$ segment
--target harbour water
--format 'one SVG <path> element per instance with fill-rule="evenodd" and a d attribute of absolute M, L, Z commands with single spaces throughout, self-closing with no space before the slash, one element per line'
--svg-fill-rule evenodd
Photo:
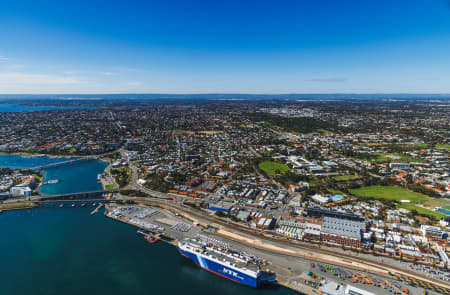
<path fill-rule="evenodd" d="M 66 165 L 43 169 L 42 172 L 45 181 L 58 179 L 60 181 L 56 184 L 44 185 L 39 188 L 39 191 L 45 194 L 59 194 L 75 192 L 81 192 L 88 191 L 99 190 L 103 187 L 97 181 L 97 175 L 103 172 L 108 163 L 100 161 L 90 161 L 74 164 L 76 165 Z M 0 154 L 0 168 L 4 167 L 13 168 L 28 168 L 41 165 L 63 161 L 70 158 L 37 157 L 32 156 L 10 155 Z"/>
<path fill-rule="evenodd" d="M 162 243 L 150 244 L 136 233 L 136 228 L 107 218 L 100 214 L 89 216 L 93 208 L 72 208 L 67 206 L 63 208 L 53 207 L 45 207 L 29 210 L 3 212 L 0 216 L 0 253 L 2 253 L 0 272 L 0 294 L 17 295 L 41 295 L 64 294 L 69 295 L 128 294 L 178 294 L 188 295 L 213 294 L 217 295 L 234 294 L 264 294 L 295 294 L 295 292 L 281 287 L 259 290 L 237 284 L 202 270 L 178 253 L 175 247 Z M 46 179 L 60 179 L 60 183 L 43 187 L 47 193 L 59 193 L 94 189 L 98 185 L 96 176 L 103 171 L 107 163 L 96 161 L 48 169 L 44 172 Z M 10 163 L 17 160 L 21 167 L 28 167 L 36 161 L 55 160 L 47 158 L 31 158 L 19 159 L 15 156 L 3 156 L 0 166 L 18 167 Z"/>
<path fill-rule="evenodd" d="M 76 192 L 81 192 L 101 190 L 102 186 L 97 181 L 97 175 L 103 172 L 107 165 L 107 162 L 97 161 L 91 161 L 74 164 L 75 165 L 66 165 L 45 169 L 42 172 L 45 180 L 59 180 L 59 182 L 55 184 L 44 185 L 40 187 L 39 191 L 45 194 L 60 194 Z"/>
<path fill-rule="evenodd" d="M 33 210 L 4 212 L 0 217 L 0 253 L 2 253 L 2 267 L 0 267 L 0 294 L 17 295 L 29 294 L 34 295 L 64 294 L 69 295 L 128 294 L 181 294 L 185 295 L 214 294 L 250 294 L 296 294 L 284 288 L 257 290 L 228 281 L 200 269 L 190 261 L 178 254 L 176 248 L 162 242 L 154 244 L 150 244 L 137 234 L 135 228 L 109 219 L 100 214 L 93 216 L 88 215 L 92 209 L 82 208 L 42 208 Z"/>
<path fill-rule="evenodd" d="M 36 156 L 18 155 L 0 154 L 0 169 L 5 167 L 13 169 L 18 169 L 27 168 L 54 163 L 71 159 L 69 158 L 56 157 Z"/>

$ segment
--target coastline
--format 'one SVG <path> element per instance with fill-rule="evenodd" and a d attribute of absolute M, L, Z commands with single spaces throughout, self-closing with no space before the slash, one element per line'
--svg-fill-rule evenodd
<path fill-rule="evenodd" d="M 315 291 L 307 285 L 301 284 L 297 286 L 292 285 L 284 279 L 280 279 L 279 280 L 277 276 L 277 282 L 273 285 L 288 289 L 298 294 L 306 295 L 309 294 L 315 294 Z M 144 227 L 137 224 L 131 222 L 125 217 L 120 218 L 109 214 L 110 204 L 105 206 L 104 216 L 115 221 L 126 224 L 134 228 L 145 230 L 149 230 Z M 193 223 L 194 223 L 196 219 L 172 208 L 168 208 L 158 207 L 173 214 L 177 213 L 179 218 L 180 217 L 183 219 L 188 220 Z M 171 241 L 160 240 L 176 248 L 178 247 L 178 240 L 170 235 L 164 234 L 164 236 L 168 237 Z M 207 224 L 198 223 L 199 226 L 204 229 L 207 229 L 209 225 Z M 212 234 L 215 236 L 220 237 L 221 235 Z M 257 288 L 256 290 L 262 290 Z"/>
<path fill-rule="evenodd" d="M 0 204 L 0 214 L 2 211 L 6 211 L 21 210 L 34 209 L 40 207 L 40 205 L 39 205 L 34 202 L 30 201 L 25 201 L 27 202 L 23 202 L 4 204 Z"/>
<path fill-rule="evenodd" d="M 248 246 L 263 250 L 270 252 L 278 252 L 283 255 L 296 256 L 306 258 L 305 253 L 300 253 L 300 254 L 291 250 L 285 249 L 281 251 L 278 247 L 274 247 L 274 246 L 266 243 L 262 243 L 258 240 L 252 239 L 245 235 L 236 235 L 236 233 L 228 232 L 220 230 L 213 234 L 219 235 L 224 234 L 224 237 L 228 240 L 234 240 L 239 243 L 248 245 Z M 353 269 L 359 269 L 364 271 L 366 267 L 369 273 L 368 266 L 362 267 L 360 266 L 358 261 L 355 265 L 352 261 L 350 266 L 342 262 L 346 261 L 339 261 L 342 263 L 338 263 L 334 260 L 337 258 L 331 259 L 324 259 L 325 257 L 321 257 L 323 259 L 318 259 L 316 256 L 314 260 L 352 268 Z M 195 213 L 186 211 L 183 217 L 189 220 L 194 219 Z M 168 209 L 167 206 L 175 212 L 179 209 L 164 205 L 160 204 L 161 208 Z M 287 282 L 280 280 L 280 283 L 285 282 L 283 286 L 286 286 L 291 289 L 293 288 L 289 287 L 289 282 Z M 381 273 L 370 271 L 372 273 L 377 273 L 381 275 L 386 275 L 386 273 Z M 25 206 L 22 208 L 15 208 L 18 209 L 28 209 L 30 208 Z M 108 166 L 106 166 L 103 171 L 105 171 Z M 320 253 L 320 256 L 325 255 L 322 253 Z M 309 254 L 312 257 L 316 255 Z M 193 217 L 189 215 L 193 213 Z M 202 218 L 198 214 L 197 217 Z M 151 203 L 153 201 L 147 200 Z M 180 212 L 185 210 L 181 209 Z M 46 178 L 44 174 L 44 179 Z M 187 217 L 190 216 L 191 218 Z M 144 204 L 146 203 L 142 202 Z"/>

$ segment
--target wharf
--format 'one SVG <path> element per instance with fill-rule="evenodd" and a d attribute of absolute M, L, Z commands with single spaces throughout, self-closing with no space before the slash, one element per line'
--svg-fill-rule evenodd
<path fill-rule="evenodd" d="M 163 232 L 164 236 L 173 239 L 167 243 L 177 246 L 177 241 L 200 234 L 205 235 L 228 244 L 233 247 L 252 254 L 270 262 L 265 268 L 275 272 L 277 276 L 278 284 L 302 294 L 320 294 L 317 287 L 322 279 L 337 281 L 341 285 L 350 284 L 380 295 L 390 295 L 387 290 L 370 285 L 342 280 L 331 272 L 319 272 L 318 268 L 311 265 L 318 263 L 316 259 L 318 254 L 311 251 L 306 255 L 293 255 L 291 247 L 283 247 L 285 251 L 280 252 L 270 243 L 255 243 L 252 238 L 241 236 L 237 237 L 235 233 L 228 232 L 219 226 L 215 227 L 209 223 L 207 227 L 198 225 L 206 223 L 198 218 L 194 219 L 186 213 L 178 214 L 181 210 L 170 210 L 156 206 L 152 207 L 141 205 L 127 205 L 107 204 L 107 210 L 112 212 L 120 207 L 127 207 L 131 209 L 120 211 L 120 218 L 112 215 L 106 215 L 114 219 L 142 229 L 149 232 L 149 228 L 135 224 L 139 222 L 148 223 L 164 228 Z M 339 265 L 340 258 L 335 257 L 333 261 L 327 262 L 337 268 L 377 279 L 385 279 L 398 282 L 401 286 L 406 286 L 412 295 L 419 295 L 423 293 L 423 288 L 407 285 L 386 273 L 374 274 L 368 271 L 366 265 L 365 270 L 357 270 L 360 265 L 351 267 Z M 191 227 L 185 232 L 177 231 L 175 225 L 181 222 L 187 224 Z M 144 216 L 140 213 L 147 210 L 159 212 L 148 216 Z M 443 294 L 431 291 L 427 294 Z M 307 274 L 314 273 L 314 279 Z M 295 248 L 295 252 L 300 250 Z"/>
<path fill-rule="evenodd" d="M 165 220 L 165 219 L 169 218 L 176 223 L 183 222 L 174 216 L 170 216 L 167 212 L 163 212 L 159 211 L 159 214 L 163 214 L 165 216 L 161 218 L 151 217 L 143 220 L 151 221 L 153 225 L 154 224 L 162 228 L 162 231 L 154 230 L 150 230 L 144 226 L 131 222 L 132 217 L 126 215 L 122 217 L 118 217 L 111 214 L 111 208 L 118 206 L 114 206 L 108 205 L 105 211 L 105 216 L 114 220 L 119 221 L 138 228 L 143 232 L 148 232 L 147 235 L 150 234 L 154 237 L 159 237 L 159 240 L 165 242 L 174 246 L 178 246 L 178 241 L 186 237 L 191 235 L 191 233 L 188 234 L 175 231 L 167 224 L 162 223 L 159 219 Z M 194 235 L 199 232 L 197 230 L 193 230 L 192 233 Z"/>
<path fill-rule="evenodd" d="M 0 204 L 0 211 L 21 210 L 28 209 L 32 209 L 37 207 L 40 206 L 36 204 L 33 202 L 26 201 L 22 202 L 6 203 Z"/>

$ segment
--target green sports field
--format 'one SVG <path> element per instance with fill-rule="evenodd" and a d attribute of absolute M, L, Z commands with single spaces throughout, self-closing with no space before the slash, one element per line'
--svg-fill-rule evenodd
<path fill-rule="evenodd" d="M 430 210 L 427 209 L 422 207 L 417 206 L 411 203 L 402 203 L 404 204 L 400 204 L 398 207 L 406 209 L 411 211 L 412 210 L 416 210 L 419 214 L 428 215 L 438 220 L 447 215 L 444 215 L 444 214 Z"/>
<path fill-rule="evenodd" d="M 336 176 L 333 178 L 337 181 L 343 181 L 359 179 L 361 177 L 354 175 L 339 175 L 341 176 Z"/>
<path fill-rule="evenodd" d="M 110 190 L 114 189 L 115 186 L 112 184 L 108 184 L 110 185 L 106 185 L 105 188 L 106 190 Z"/>
<path fill-rule="evenodd" d="M 400 162 L 404 163 L 415 162 L 424 162 L 420 159 L 411 157 L 397 153 L 378 153 L 374 154 L 375 157 L 371 160 L 378 163 L 389 162 Z"/>
<path fill-rule="evenodd" d="M 264 161 L 260 163 L 259 163 L 258 167 L 262 170 L 268 175 L 274 175 L 278 172 L 282 174 L 283 174 L 289 171 L 291 169 L 285 164 L 280 162 L 268 161 Z"/>
<path fill-rule="evenodd" d="M 382 199 L 399 201 L 402 200 L 409 200 L 412 202 L 423 202 L 428 200 L 432 198 L 425 195 L 404 189 L 404 188 L 388 186 L 382 186 L 377 185 L 373 186 L 369 186 L 363 187 L 356 189 L 349 189 L 350 192 L 356 196 L 362 198 L 367 198 L 372 197 L 376 199 Z"/>

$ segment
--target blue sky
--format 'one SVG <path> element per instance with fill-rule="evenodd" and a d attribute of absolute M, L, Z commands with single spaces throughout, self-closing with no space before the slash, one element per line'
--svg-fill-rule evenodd
<path fill-rule="evenodd" d="M 0 0 L 0 93 L 450 93 L 450 0 L 384 0 L 350 1 L 346 0 L 272 1 L 257 0 L 195 1 L 150 1 L 84 1 L 10 1 Z"/>

